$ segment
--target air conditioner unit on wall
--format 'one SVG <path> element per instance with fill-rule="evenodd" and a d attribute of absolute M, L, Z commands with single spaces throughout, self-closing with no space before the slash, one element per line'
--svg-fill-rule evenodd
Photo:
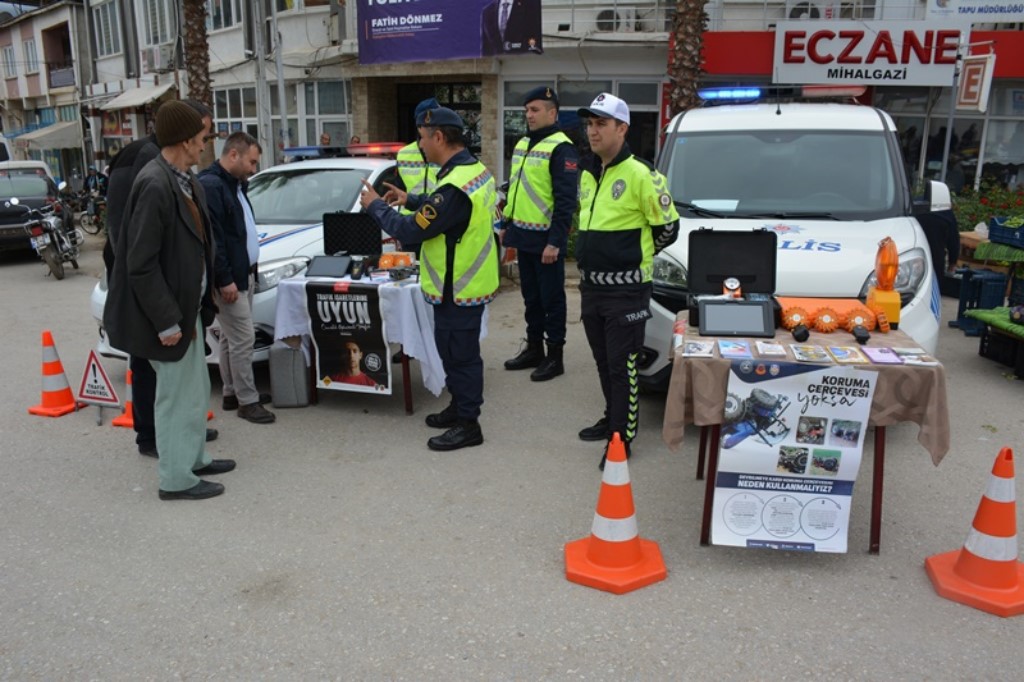
<path fill-rule="evenodd" d="M 150 73 L 158 73 L 168 71 L 175 68 L 174 59 L 174 45 L 170 43 L 143 48 L 141 51 L 143 70 Z"/>
<path fill-rule="evenodd" d="M 637 17 L 635 7 L 621 7 L 617 9 L 607 9 L 599 11 L 596 16 L 595 23 L 596 30 L 600 32 L 634 32 L 636 29 Z"/>
<path fill-rule="evenodd" d="M 830 20 L 839 18 L 840 13 L 838 3 L 806 0 L 787 0 L 785 14 L 787 20 Z"/>

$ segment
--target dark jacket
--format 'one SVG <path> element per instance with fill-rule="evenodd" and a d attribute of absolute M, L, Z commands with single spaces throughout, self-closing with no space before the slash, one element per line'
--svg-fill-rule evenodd
<path fill-rule="evenodd" d="M 122 149 L 111 162 L 107 190 L 106 218 L 107 224 L 107 242 L 104 248 L 103 256 L 108 273 L 113 271 L 114 254 L 127 202 L 135 178 L 148 163 L 159 154 L 159 148 L 156 143 L 155 134 L 132 142 Z"/>
<path fill-rule="evenodd" d="M 213 228 L 216 244 L 216 255 L 214 263 L 214 279 L 216 287 L 220 288 L 234 283 L 241 292 L 248 289 L 248 274 L 253 263 L 248 260 L 247 231 L 244 209 L 238 198 L 239 180 L 226 171 L 219 161 L 215 161 L 199 173 L 198 178 L 205 191 L 208 212 Z"/>
<path fill-rule="evenodd" d="M 114 268 L 109 280 L 109 289 L 104 312 L 104 325 L 114 346 L 136 357 L 160 361 L 178 361 L 185 355 L 189 343 L 204 343 L 203 338 L 191 339 L 200 311 L 201 287 L 205 269 L 207 287 L 202 296 L 202 318 L 204 327 L 212 323 L 216 310 L 212 297 L 214 243 L 209 238 L 205 247 L 184 194 L 166 162 L 159 156 L 146 165 L 135 180 L 126 207 L 122 233 L 116 244 Z M 204 223 L 201 229 L 209 236 L 211 232 L 201 185 L 193 180 L 194 198 Z M 178 324 L 182 332 L 182 340 L 174 346 L 162 346 L 158 334 Z"/>
<path fill-rule="evenodd" d="M 484 8 L 481 15 L 481 55 L 490 56 L 505 53 L 540 52 L 541 38 L 541 0 L 514 0 L 511 6 L 503 41 L 499 26 L 500 0 L 496 0 Z"/>

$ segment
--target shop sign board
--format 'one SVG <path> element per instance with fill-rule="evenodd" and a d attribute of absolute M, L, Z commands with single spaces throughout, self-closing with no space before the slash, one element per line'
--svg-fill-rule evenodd
<path fill-rule="evenodd" d="M 964 57 L 959 76 L 957 102 L 955 107 L 959 110 L 968 110 L 986 113 L 995 64 L 995 53 L 990 53 L 985 55 L 973 55 Z"/>
<path fill-rule="evenodd" d="M 1024 1 L 988 0 L 927 0 L 926 15 L 926 21 L 955 19 L 969 23 L 1013 23 L 1024 22 Z"/>
<path fill-rule="evenodd" d="M 773 64 L 773 83 L 785 84 L 903 85 L 918 86 L 949 86 L 952 82 L 959 44 L 969 38 L 969 28 L 962 22 L 901 22 L 875 21 L 859 22 L 799 21 L 795 22 L 780 22 L 776 28 Z"/>

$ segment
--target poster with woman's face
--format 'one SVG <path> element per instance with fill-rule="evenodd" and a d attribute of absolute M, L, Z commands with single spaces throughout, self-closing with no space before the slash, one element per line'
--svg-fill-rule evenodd
<path fill-rule="evenodd" d="M 392 394 L 391 358 L 376 286 L 351 282 L 309 281 L 306 285 L 307 303 L 311 327 L 310 332 L 316 351 L 317 388 L 344 391 Z"/>

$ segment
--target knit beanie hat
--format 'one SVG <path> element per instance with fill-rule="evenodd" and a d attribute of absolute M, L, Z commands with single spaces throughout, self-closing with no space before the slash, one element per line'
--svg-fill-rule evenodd
<path fill-rule="evenodd" d="M 155 126 L 155 130 L 158 145 L 162 148 L 174 145 L 192 138 L 204 129 L 204 125 L 201 115 L 194 108 L 179 100 L 170 100 L 161 105 L 157 112 Z"/>

